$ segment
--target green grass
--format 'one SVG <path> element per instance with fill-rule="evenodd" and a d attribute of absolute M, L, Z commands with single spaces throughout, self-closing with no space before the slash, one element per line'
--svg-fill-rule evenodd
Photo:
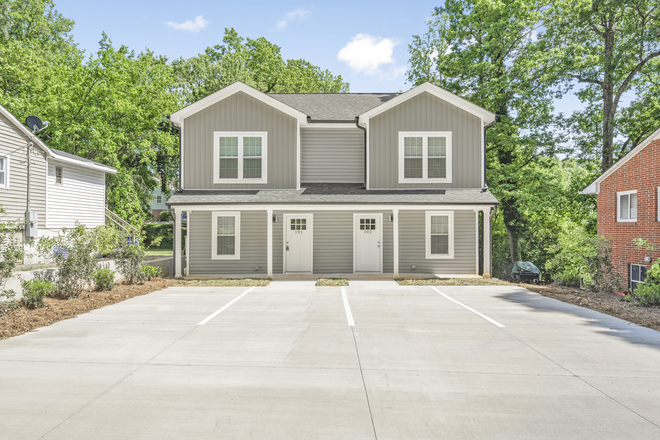
<path fill-rule="evenodd" d="M 222 279 L 200 280 L 180 280 L 173 283 L 175 286 L 198 287 L 239 287 L 262 286 L 266 286 L 270 284 L 271 280 L 269 279 L 255 279 L 246 278 L 242 279 Z"/>
<path fill-rule="evenodd" d="M 315 286 L 327 286 L 331 287 L 344 286 L 348 286 L 349 284 L 348 280 L 347 279 L 339 278 L 319 278 L 316 283 Z"/>
<path fill-rule="evenodd" d="M 502 285 L 506 286 L 511 285 L 511 283 L 497 279 L 465 278 L 431 278 L 427 279 L 398 279 L 394 280 L 400 285 L 405 286 L 485 286 Z"/>
<path fill-rule="evenodd" d="M 173 254 L 173 249 L 169 248 L 170 249 L 164 248 L 166 249 L 158 248 L 150 248 L 145 251 L 146 255 L 167 256 L 172 256 Z"/>

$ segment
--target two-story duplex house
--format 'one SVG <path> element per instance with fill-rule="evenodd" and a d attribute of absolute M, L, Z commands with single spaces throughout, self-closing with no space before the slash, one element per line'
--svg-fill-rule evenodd
<path fill-rule="evenodd" d="M 646 279 L 646 272 L 653 262 L 660 258 L 660 250 L 652 251 L 644 249 L 637 249 L 634 240 L 638 238 L 646 239 L 655 244 L 660 244 L 660 127 L 624 157 L 581 192 L 581 194 L 597 194 L 597 226 L 598 234 L 612 239 L 612 262 L 630 290 Z"/>
<path fill-rule="evenodd" d="M 175 246 L 175 275 L 202 276 L 308 274 L 384 274 L 395 277 L 405 274 L 479 275 L 479 214 L 483 215 L 483 277 L 491 276 L 490 212 L 499 203 L 485 186 L 485 127 L 496 119 L 494 114 L 428 82 L 403 93 L 301 94 L 264 94 L 244 84 L 234 83 L 172 114 L 169 119 L 180 128 L 180 188 L 167 202 L 178 220 L 184 212 L 188 219 L 185 266 L 181 257 L 180 246 Z M 181 243 L 181 229 L 179 224 L 175 225 L 175 242 Z"/>
<path fill-rule="evenodd" d="M 25 221 L 27 211 L 32 213 L 33 226 L 28 232 L 33 238 L 56 235 L 63 228 L 72 228 L 78 222 L 91 228 L 105 224 L 106 209 L 105 204 L 105 177 L 107 173 L 114 174 L 117 169 L 68 153 L 50 148 L 38 138 L 22 123 L 5 108 L 0 105 L 0 203 L 5 211 L 0 217 L 2 221 Z M 25 263 L 35 263 L 41 260 L 39 256 L 26 257 Z"/>

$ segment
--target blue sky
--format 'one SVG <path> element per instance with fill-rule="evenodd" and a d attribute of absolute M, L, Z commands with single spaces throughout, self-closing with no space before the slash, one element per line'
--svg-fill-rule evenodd
<path fill-rule="evenodd" d="M 75 20 L 74 37 L 80 47 L 88 51 L 96 51 L 103 30 L 109 35 L 115 45 L 124 44 L 137 51 L 148 48 L 157 53 L 173 58 L 194 56 L 209 46 L 220 44 L 226 27 L 234 27 L 240 36 L 255 38 L 262 36 L 281 47 L 283 58 L 303 58 L 342 77 L 351 84 L 351 92 L 392 92 L 411 88 L 405 82 L 408 57 L 408 45 L 412 40 L 412 35 L 424 33 L 427 27 L 425 21 L 429 19 L 438 1 L 417 1 L 413 3 L 388 1 L 375 2 L 257 1 L 135 1 L 118 0 L 103 3 L 77 0 L 55 0 L 56 8 L 66 17 Z"/>
<path fill-rule="evenodd" d="M 405 83 L 405 72 L 408 68 L 408 47 L 414 34 L 423 34 L 427 29 L 426 21 L 431 18 L 434 8 L 445 2 L 436 0 L 360 2 L 352 1 L 319 2 L 315 1 L 225 1 L 191 0 L 187 1 L 117 0 L 110 2 L 91 2 L 87 0 L 55 0 L 56 7 L 60 13 L 76 22 L 73 32 L 76 42 L 89 53 L 96 50 L 103 31 L 109 35 L 115 46 L 123 44 L 139 52 L 146 48 L 170 58 L 190 57 L 202 52 L 206 47 L 221 43 L 225 28 L 234 27 L 240 36 L 254 38 L 263 37 L 281 47 L 283 58 L 288 59 L 303 58 L 342 77 L 351 84 L 351 92 L 392 92 L 409 90 L 410 84 Z M 558 111 L 569 113 L 580 104 L 576 97 L 569 95 L 556 104 Z"/>

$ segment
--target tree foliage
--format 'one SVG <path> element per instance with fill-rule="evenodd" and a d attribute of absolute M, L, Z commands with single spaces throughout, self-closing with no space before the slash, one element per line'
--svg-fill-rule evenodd
<path fill-rule="evenodd" d="M 263 92 L 290 93 L 335 93 L 348 92 L 349 84 L 343 81 L 342 77 L 333 75 L 328 69 L 324 70 L 302 59 L 284 60 L 281 55 L 281 48 L 262 37 L 255 39 L 240 37 L 235 29 L 225 29 L 223 44 L 207 47 L 204 53 L 188 59 L 181 58 L 172 62 L 173 69 L 178 80 L 178 85 L 187 103 L 194 102 L 236 81 L 240 81 Z"/>
<path fill-rule="evenodd" d="M 575 142 L 585 156 L 600 159 L 603 173 L 660 125 L 660 113 L 658 109 L 658 97 L 660 78 L 660 0 L 558 0 L 548 9 L 547 32 L 544 38 L 555 48 L 556 64 L 566 71 L 566 81 L 575 81 L 584 86 L 576 94 L 587 107 L 573 115 L 572 126 L 576 133 Z M 629 107 L 621 108 L 626 95 L 633 98 Z"/>

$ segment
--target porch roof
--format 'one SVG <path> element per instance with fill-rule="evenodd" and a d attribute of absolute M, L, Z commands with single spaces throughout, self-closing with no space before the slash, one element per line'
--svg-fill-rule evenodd
<path fill-rule="evenodd" d="M 498 201 L 490 192 L 477 189 L 420 190 L 414 189 L 388 190 L 368 190 L 361 188 L 363 184 L 331 184 L 311 183 L 302 185 L 300 190 L 187 190 L 177 192 L 167 201 L 167 205 L 173 206 L 177 205 L 242 204 L 262 204 L 267 205 L 284 204 L 435 204 L 497 205 Z"/>

